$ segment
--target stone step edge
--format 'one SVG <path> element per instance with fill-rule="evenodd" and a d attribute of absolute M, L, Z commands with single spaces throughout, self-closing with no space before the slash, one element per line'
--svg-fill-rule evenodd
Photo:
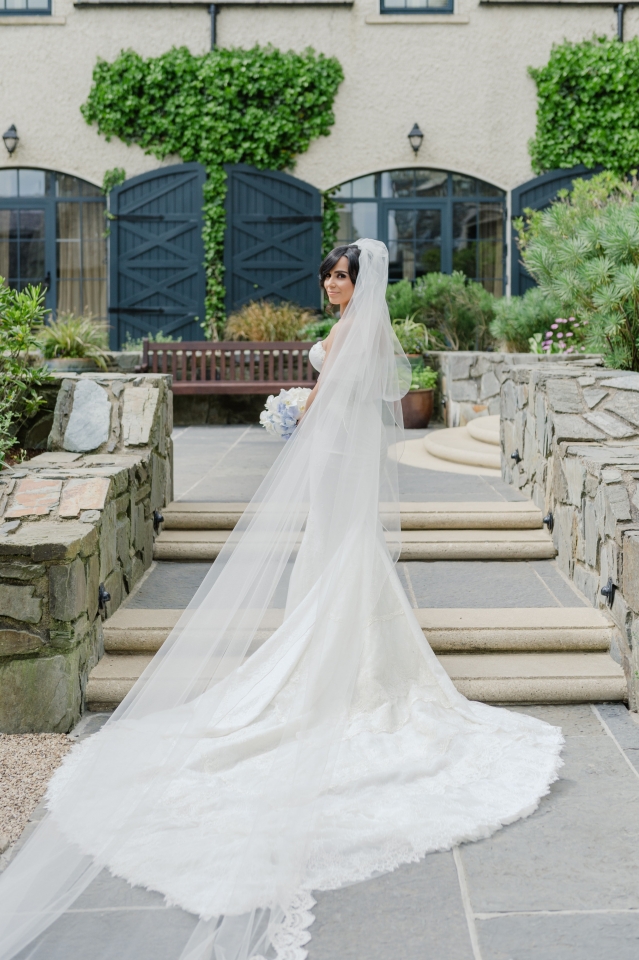
<path fill-rule="evenodd" d="M 556 550 L 549 538 L 548 541 L 528 542 L 492 542 L 432 543 L 428 544 L 404 543 L 400 553 L 400 561 L 461 560 L 530 560 L 553 559 L 556 555 Z M 223 542 L 161 542 L 155 541 L 153 558 L 157 561 L 190 562 L 202 562 L 215 560 L 223 546 Z"/>
<path fill-rule="evenodd" d="M 436 652 L 461 650 L 494 651 L 562 651 L 573 650 L 606 651 L 610 648 L 612 626 L 601 611 L 586 607 L 569 608 L 521 608 L 417 609 L 415 613 L 429 643 Z M 110 653 L 157 652 L 184 611 L 175 609 L 155 610 L 133 609 L 122 607 L 103 625 L 105 651 Z M 266 636 L 281 623 L 282 614 L 274 610 L 265 618 Z"/>
<path fill-rule="evenodd" d="M 424 503 L 401 503 L 400 508 L 402 530 L 459 529 L 540 529 L 542 525 L 542 512 L 530 501 L 518 502 L 498 503 L 470 502 Z M 163 510 L 164 530 L 232 530 L 248 505 L 227 503 L 192 503 L 180 504 L 173 502 Z"/>
<path fill-rule="evenodd" d="M 495 703 L 556 703 L 606 701 L 618 701 L 627 699 L 627 686 L 621 668 L 606 654 L 547 654 L 537 655 L 513 654 L 509 656 L 484 654 L 479 656 L 442 656 L 438 658 L 460 692 L 471 699 Z M 146 665 L 151 662 L 152 656 L 120 657 L 104 657 L 110 661 L 137 661 L 135 674 L 126 678 L 95 677 L 95 668 L 89 678 L 86 695 L 89 710 L 113 709 L 128 693 Z M 498 669 L 492 677 L 486 673 L 492 659 L 495 667 L 507 660 L 512 671 L 523 658 L 532 656 L 547 669 L 540 675 L 518 676 L 514 671 L 508 676 L 499 675 Z M 465 661 L 468 666 L 464 673 L 469 674 L 472 661 L 480 661 L 483 676 L 459 676 L 459 661 Z M 571 657 L 575 667 L 580 666 L 581 670 L 565 671 Z M 556 667 L 563 666 L 554 676 L 549 672 L 554 660 Z"/>

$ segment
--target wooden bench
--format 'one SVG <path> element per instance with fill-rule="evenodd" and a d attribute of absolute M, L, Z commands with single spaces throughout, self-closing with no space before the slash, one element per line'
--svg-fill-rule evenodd
<path fill-rule="evenodd" d="M 312 342 L 297 342 L 202 341 L 158 343 L 144 339 L 141 372 L 172 374 L 172 390 L 174 394 L 273 394 L 292 387 L 312 387 L 317 375 L 308 358 Z"/>

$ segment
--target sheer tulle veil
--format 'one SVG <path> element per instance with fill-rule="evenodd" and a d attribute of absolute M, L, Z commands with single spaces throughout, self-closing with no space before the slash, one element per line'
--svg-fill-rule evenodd
<path fill-rule="evenodd" d="M 335 849 L 315 842 L 317 823 L 322 816 L 356 688 L 365 639 L 400 547 L 397 467 L 387 450 L 402 438 L 401 397 L 409 387 L 410 368 L 390 324 L 385 298 L 389 253 L 380 241 L 361 240 L 359 277 L 322 373 L 316 400 L 273 466 L 170 637 L 101 732 L 75 747 L 52 781 L 48 796 L 49 812 L 0 879 L 0 959 L 8 960 L 29 945 L 23 956 L 51 960 L 37 937 L 78 898 L 102 869 L 161 893 L 201 919 L 175 960 L 247 960 L 258 957 L 301 958 L 313 882 L 331 873 Z M 91 945 L 92 960 L 110 960 L 107 946 Z M 193 838 L 204 854 L 204 865 L 192 863 Z"/>
<path fill-rule="evenodd" d="M 103 870 L 159 893 L 194 916 L 191 931 L 161 960 L 305 960 L 314 891 L 339 888 L 419 859 L 428 851 L 479 838 L 533 811 L 560 769 L 561 731 L 532 717 L 466 700 L 456 689 L 424 638 L 394 569 L 401 548 L 397 463 L 388 450 L 402 439 L 401 397 L 409 387 L 410 367 L 393 332 L 386 304 L 388 253 L 382 242 L 361 240 L 358 279 L 321 373 L 316 399 L 276 461 L 180 621 L 133 689 L 100 732 L 73 749 L 52 779 L 47 796 L 48 814 L 0 878 L 0 960 L 68 960 L 38 936 L 75 902 L 81 910 L 86 889 Z M 109 938 L 92 940 L 91 960 L 135 960 L 143 954 L 144 933 L 139 924 L 116 957 Z"/>

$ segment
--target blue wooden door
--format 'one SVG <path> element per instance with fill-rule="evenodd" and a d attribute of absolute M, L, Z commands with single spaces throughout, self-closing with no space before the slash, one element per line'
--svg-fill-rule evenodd
<path fill-rule="evenodd" d="M 556 199 L 558 191 L 564 189 L 571 189 L 574 179 L 590 179 L 596 171 L 580 165 L 569 169 L 558 169 L 550 171 L 519 186 L 512 191 L 512 217 L 521 217 L 525 209 L 541 210 L 547 207 Z M 523 295 L 526 290 L 537 285 L 521 261 L 519 249 L 516 240 L 517 235 L 513 228 L 511 237 L 512 253 L 512 280 L 511 291 L 513 295 Z"/>
<path fill-rule="evenodd" d="M 226 311 L 230 313 L 247 303 L 256 300 L 292 301 L 302 306 L 321 309 L 318 269 L 321 258 L 321 194 L 312 185 L 286 174 L 241 164 L 225 166 L 227 177 L 225 259 Z"/>
<path fill-rule="evenodd" d="M 128 333 L 133 340 L 161 330 L 163 334 L 188 340 L 204 339 L 200 323 L 204 320 L 205 276 L 202 234 L 203 218 L 203 186 L 207 176 L 204 167 L 196 163 L 186 163 L 155 170 L 126 181 L 110 193 L 110 301 L 111 349 L 121 349 Z"/>

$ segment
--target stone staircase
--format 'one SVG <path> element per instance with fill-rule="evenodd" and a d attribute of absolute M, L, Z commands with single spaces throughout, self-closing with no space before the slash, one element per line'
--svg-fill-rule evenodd
<path fill-rule="evenodd" d="M 543 528 L 541 511 L 532 502 L 472 503 L 405 503 L 401 505 L 402 543 L 401 560 L 511 560 L 552 559 L 556 553 L 551 538 Z M 164 510 L 164 528 L 154 543 L 154 559 L 166 561 L 211 561 L 216 558 L 247 505 L 238 503 L 173 503 Z"/>
<path fill-rule="evenodd" d="M 488 702 L 529 703 L 625 700 L 627 693 L 623 671 L 609 655 L 613 627 L 603 612 L 586 606 L 571 607 L 443 608 L 417 609 L 416 614 L 424 634 L 458 689 L 470 698 Z M 515 560 L 550 559 L 556 554 L 551 540 L 543 528 L 541 512 L 530 502 L 474 503 L 431 503 L 403 503 L 401 509 L 404 560 Z M 143 609 L 123 606 L 104 625 L 105 655 L 91 673 L 87 688 L 87 704 L 90 710 L 110 710 L 119 704 L 165 640 L 183 611 L 178 609 Z M 164 509 L 165 528 L 155 542 L 155 560 L 201 561 L 214 559 L 246 506 L 238 503 L 175 503 Z M 277 628 L 282 613 L 271 610 L 264 635 Z"/>

